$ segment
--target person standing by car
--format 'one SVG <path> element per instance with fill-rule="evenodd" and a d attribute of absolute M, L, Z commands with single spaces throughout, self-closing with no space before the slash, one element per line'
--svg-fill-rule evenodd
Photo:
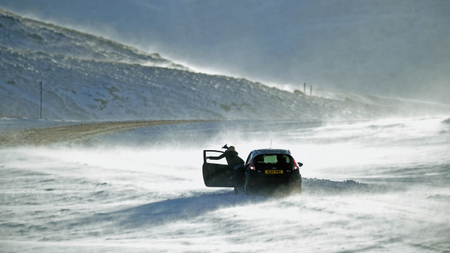
<path fill-rule="evenodd" d="M 228 165 L 228 170 L 232 170 L 232 175 L 233 183 L 235 194 L 239 193 L 238 192 L 238 187 L 237 180 L 238 174 L 242 172 L 244 168 L 244 161 L 238 155 L 238 151 L 237 153 L 234 146 L 229 146 L 229 148 L 226 144 L 223 148 L 227 149 L 223 154 L 217 157 L 206 157 L 212 160 L 219 160 L 225 157 Z"/>

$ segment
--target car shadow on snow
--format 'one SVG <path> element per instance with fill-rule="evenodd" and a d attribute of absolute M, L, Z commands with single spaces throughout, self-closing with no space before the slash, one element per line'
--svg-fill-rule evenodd
<path fill-rule="evenodd" d="M 84 229 L 91 231 L 97 227 L 101 227 L 101 234 L 115 234 L 119 231 L 128 230 L 134 230 L 138 228 L 150 228 L 183 221 L 192 220 L 203 215 L 220 209 L 252 204 L 260 203 L 268 199 L 262 196 L 246 196 L 242 194 L 235 195 L 233 191 L 227 190 L 220 190 L 219 192 L 211 193 L 199 193 L 189 197 L 183 197 L 150 203 L 136 206 L 117 211 L 97 213 L 87 217 L 78 218 L 62 221 L 56 226 L 63 227 L 68 230 L 74 230 L 81 231 Z"/>
<path fill-rule="evenodd" d="M 116 212 L 115 214 L 127 218 L 120 222 L 120 225 L 127 227 L 134 227 L 139 226 L 145 223 L 149 226 L 157 226 L 172 222 L 194 219 L 207 213 L 216 211 L 220 209 L 257 203 L 267 200 L 264 197 L 256 196 L 250 198 L 243 195 L 236 195 L 231 191 L 225 190 L 218 193 L 202 194 L 197 196 L 176 198 L 158 202 L 142 205 Z"/>
<path fill-rule="evenodd" d="M 120 233 L 124 231 L 132 231 L 138 229 L 146 229 L 165 225 L 172 223 L 191 221 L 203 216 L 206 220 L 209 216 L 205 215 L 224 208 L 231 208 L 239 206 L 251 205 L 273 200 L 275 198 L 286 196 L 276 194 L 247 196 L 244 194 L 235 195 L 233 189 L 227 189 L 209 193 L 202 192 L 195 193 L 191 196 L 187 197 L 180 196 L 179 198 L 169 199 L 107 212 L 96 213 L 87 217 L 80 217 L 54 223 L 48 227 L 52 227 L 67 230 L 72 232 L 77 231 L 76 233 L 80 236 L 84 233 L 93 233 L 94 230 L 99 236 L 112 235 Z M 364 193 L 382 192 L 387 190 L 381 189 L 376 185 L 361 183 L 351 180 L 341 182 L 324 179 L 311 179 L 303 178 L 303 195 L 328 195 L 341 194 Z"/>

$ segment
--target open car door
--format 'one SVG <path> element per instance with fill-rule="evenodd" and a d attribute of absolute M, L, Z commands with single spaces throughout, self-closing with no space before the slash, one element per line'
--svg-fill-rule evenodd
<path fill-rule="evenodd" d="M 206 157 L 212 156 L 217 157 L 224 153 L 223 151 L 213 150 L 203 150 L 203 169 L 202 167 L 204 183 L 208 187 L 233 187 L 232 174 L 228 174 L 228 166 L 225 158 L 218 160 L 214 160 L 206 159 Z"/>

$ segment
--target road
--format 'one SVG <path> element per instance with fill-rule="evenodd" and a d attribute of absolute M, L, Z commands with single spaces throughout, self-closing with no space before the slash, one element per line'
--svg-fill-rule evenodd
<path fill-rule="evenodd" d="M 36 145 L 45 145 L 54 143 L 70 141 L 81 142 L 90 138 L 93 136 L 126 131 L 138 128 L 161 125 L 172 124 L 180 124 L 187 123 L 204 122 L 201 120 L 162 120 L 160 121 L 127 121 L 105 122 L 88 123 L 53 127 L 30 129 L 0 135 L 0 146 Z"/>

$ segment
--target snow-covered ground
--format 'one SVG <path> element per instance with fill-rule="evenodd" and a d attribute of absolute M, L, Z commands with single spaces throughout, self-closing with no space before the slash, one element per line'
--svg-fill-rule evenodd
<path fill-rule="evenodd" d="M 44 147 L 26 146 L 0 148 L 0 251 L 5 252 L 296 252 L 443 252 L 450 250 L 448 212 L 450 205 L 450 119 L 443 117 L 417 118 L 368 121 L 314 122 L 290 121 L 229 121 L 157 126 L 95 137 L 82 144 L 60 143 Z M 295 158 L 305 164 L 301 171 L 304 178 L 304 195 L 277 197 L 234 195 L 232 189 L 206 188 L 201 180 L 202 149 L 218 149 L 226 143 L 235 145 L 243 158 L 254 148 L 286 148 L 291 150 Z M 12 120 L 1 119 L 0 127 Z M 35 125 L 36 121 L 30 120 L 30 125 Z"/>

